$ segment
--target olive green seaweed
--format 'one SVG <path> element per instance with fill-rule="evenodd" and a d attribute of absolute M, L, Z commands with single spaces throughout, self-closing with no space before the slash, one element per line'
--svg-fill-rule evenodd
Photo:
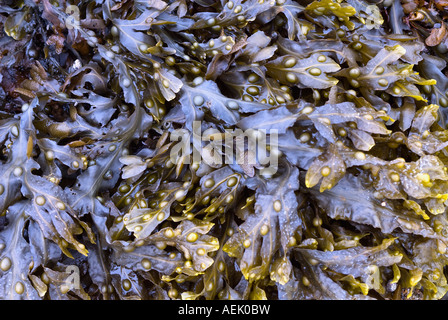
<path fill-rule="evenodd" d="M 446 6 L 443 1 L 427 2 L 388 0 L 138 0 L 4 1 L 0 5 L 0 229 L 0 299 L 49 300 L 190 300 L 247 300 L 251 299 L 286 300 L 442 299 L 447 292 L 448 240 L 448 148 L 447 112 L 448 102 Z M 182 138 L 185 148 L 180 149 L 176 138 Z"/>

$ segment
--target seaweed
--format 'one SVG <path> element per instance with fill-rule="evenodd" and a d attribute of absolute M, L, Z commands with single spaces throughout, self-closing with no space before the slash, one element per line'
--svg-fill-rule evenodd
<path fill-rule="evenodd" d="M 448 151 L 447 111 L 448 103 L 446 2 L 342 0 L 107 0 L 85 1 L 21 0 L 0 3 L 0 150 L 0 299 L 87 300 L 247 299 L 287 300 L 440 299 L 447 293 L 448 195 Z"/>

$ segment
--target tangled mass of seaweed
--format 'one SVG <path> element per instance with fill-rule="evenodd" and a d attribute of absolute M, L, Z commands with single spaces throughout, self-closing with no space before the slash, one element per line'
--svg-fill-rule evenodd
<path fill-rule="evenodd" d="M 448 133 L 447 126 L 448 82 L 446 64 L 448 60 L 447 0 L 72 0 L 2 0 L 0 6 L 0 162 L 0 298 L 5 299 L 147 299 L 267 299 L 271 300 L 342 299 L 442 299 L 448 290 L 447 275 L 448 213 Z"/>

